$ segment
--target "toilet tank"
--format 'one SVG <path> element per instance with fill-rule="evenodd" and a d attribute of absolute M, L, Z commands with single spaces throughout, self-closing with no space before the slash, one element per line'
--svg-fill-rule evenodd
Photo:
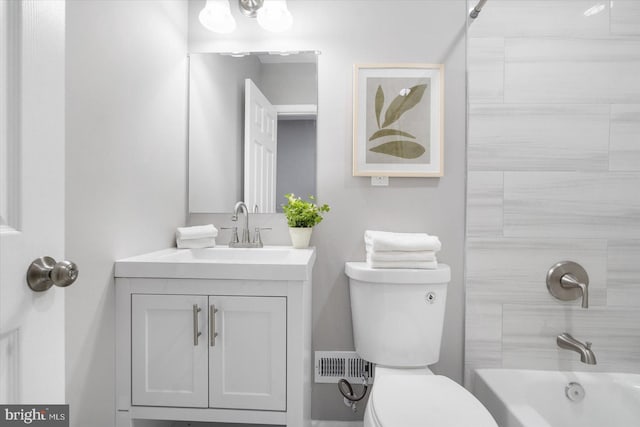
<path fill-rule="evenodd" d="M 349 279 L 353 329 L 356 352 L 364 359 L 380 365 L 396 367 L 414 367 L 427 366 L 437 362 L 439 358 L 446 301 L 447 285 L 450 279 L 450 267 L 444 264 L 439 264 L 437 269 L 428 270 L 408 269 L 373 269 L 363 262 L 346 262 L 345 272 Z"/>

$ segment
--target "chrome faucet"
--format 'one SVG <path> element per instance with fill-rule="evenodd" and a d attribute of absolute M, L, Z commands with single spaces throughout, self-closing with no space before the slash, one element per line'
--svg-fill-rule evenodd
<path fill-rule="evenodd" d="M 570 350 L 579 353 L 581 362 L 591 365 L 596 365 L 596 358 L 591 348 L 592 343 L 587 341 L 584 344 L 576 339 L 568 333 L 565 332 L 557 336 L 557 345 L 561 348 Z"/>
<path fill-rule="evenodd" d="M 233 221 L 237 221 L 240 213 L 244 213 L 244 223 L 242 231 L 242 238 L 238 238 L 238 226 L 231 227 L 232 232 L 231 239 L 229 243 L 229 248 L 262 248 L 263 244 L 260 233 L 260 230 L 270 230 L 270 228 L 255 227 L 255 233 L 253 239 L 251 237 L 251 233 L 249 229 L 249 212 L 246 205 L 243 201 L 240 201 L 235 204 L 233 214 L 231 218 Z M 254 213 L 257 213 L 257 204 L 254 209 Z"/>
<path fill-rule="evenodd" d="M 249 213 L 246 204 L 242 201 L 238 201 L 234 207 L 234 212 L 232 217 L 232 221 L 237 221 L 239 213 L 243 212 L 245 216 L 244 222 L 244 226 L 242 230 L 242 238 L 240 242 L 235 242 L 242 244 L 248 244 L 250 239 L 249 238 Z"/>

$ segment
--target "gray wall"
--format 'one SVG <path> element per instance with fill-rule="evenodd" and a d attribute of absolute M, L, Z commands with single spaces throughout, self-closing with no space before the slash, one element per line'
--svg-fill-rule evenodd
<path fill-rule="evenodd" d="M 434 370 L 461 382 L 463 367 L 463 251 L 465 195 L 465 2 L 454 0 L 430 1 L 393 0 L 369 1 L 292 1 L 288 4 L 295 21 L 291 31 L 280 34 L 270 34 L 259 29 L 255 22 L 236 14 L 238 27 L 235 33 L 221 36 L 203 29 L 196 18 L 205 1 L 192 0 L 189 11 L 189 49 L 194 52 L 211 51 L 227 51 L 318 50 L 322 52 L 318 62 L 319 94 L 317 183 L 319 202 L 331 204 L 332 210 L 315 230 L 311 241 L 318 251 L 313 280 L 313 350 L 353 350 L 353 343 L 347 279 L 343 273 L 345 260 L 364 260 L 363 234 L 365 229 L 400 231 L 425 231 L 439 236 L 444 244 L 439 259 L 452 267 L 441 357 Z M 371 187 L 369 178 L 352 177 L 352 65 L 368 63 L 445 63 L 445 165 L 443 178 L 391 178 L 389 187 Z M 344 405 L 335 385 L 316 384 L 313 388 L 312 415 L 313 419 L 361 419 L 362 414 L 354 414 Z M 289 243 L 284 217 L 277 215 L 265 215 L 255 221 L 275 228 L 262 236 L 268 244 Z M 191 215 L 190 222 L 194 224 L 213 221 L 216 226 L 229 225 L 229 215 Z M 222 232 L 219 241 L 226 242 L 229 236 Z"/>
<path fill-rule="evenodd" d="M 316 195 L 316 135 L 316 120 L 284 120 L 280 119 L 278 123 L 278 145 L 276 190 L 278 197 L 276 201 L 276 212 L 282 212 L 282 204 L 286 203 L 283 194 L 292 193 L 305 199 L 310 195 Z"/>
<path fill-rule="evenodd" d="M 261 83 L 260 88 L 264 94 L 272 104 L 317 104 L 317 67 L 315 63 L 295 63 L 266 63 L 261 66 Z"/>
<path fill-rule="evenodd" d="M 116 259 L 172 246 L 175 227 L 184 224 L 186 207 L 186 107 L 187 65 L 186 58 L 187 4 L 181 1 L 93 1 L 67 1 L 66 196 L 66 256 L 79 264 L 80 274 L 77 282 L 66 290 L 66 315 L 67 401 L 70 405 L 71 426 L 113 427 L 115 420 L 114 385 L 114 293 L 113 266 Z"/>
<path fill-rule="evenodd" d="M 489 367 L 588 370 L 640 372 L 640 215 L 640 80 L 640 27 L 636 18 L 640 12 L 640 1 L 618 1 L 596 14 L 584 17 L 594 3 L 587 1 L 555 1 L 551 9 L 544 1 L 490 1 L 469 31 L 469 94 L 467 264 L 466 368 Z M 578 301 L 562 302 L 548 294 L 544 276 L 551 265 L 566 258 L 579 262 L 590 276 L 590 309 L 581 309 Z M 566 331 L 583 341 L 592 341 L 598 364 L 590 366 L 580 363 L 578 354 L 557 348 L 554 337 Z"/>

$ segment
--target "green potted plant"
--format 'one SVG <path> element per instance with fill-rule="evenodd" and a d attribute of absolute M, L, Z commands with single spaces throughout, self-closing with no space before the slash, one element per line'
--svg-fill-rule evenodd
<path fill-rule="evenodd" d="M 330 207 L 326 204 L 319 206 L 315 203 L 315 198 L 309 195 L 309 201 L 305 201 L 291 193 L 284 196 L 289 202 L 282 206 L 288 224 L 293 246 L 295 248 L 305 248 L 309 246 L 312 228 L 323 220 L 322 213 L 329 212 Z"/>

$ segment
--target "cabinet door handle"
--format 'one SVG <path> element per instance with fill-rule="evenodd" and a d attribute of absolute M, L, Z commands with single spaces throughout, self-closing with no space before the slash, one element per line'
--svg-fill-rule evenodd
<path fill-rule="evenodd" d="M 219 311 L 215 308 L 214 304 L 210 305 L 210 316 L 209 314 L 210 322 L 210 346 L 213 347 L 215 346 L 215 339 L 218 335 L 218 334 L 215 330 L 215 314 Z"/>
<path fill-rule="evenodd" d="M 193 340 L 194 346 L 198 346 L 199 337 L 201 334 L 198 329 L 198 314 L 201 310 L 196 303 L 193 306 Z"/>

